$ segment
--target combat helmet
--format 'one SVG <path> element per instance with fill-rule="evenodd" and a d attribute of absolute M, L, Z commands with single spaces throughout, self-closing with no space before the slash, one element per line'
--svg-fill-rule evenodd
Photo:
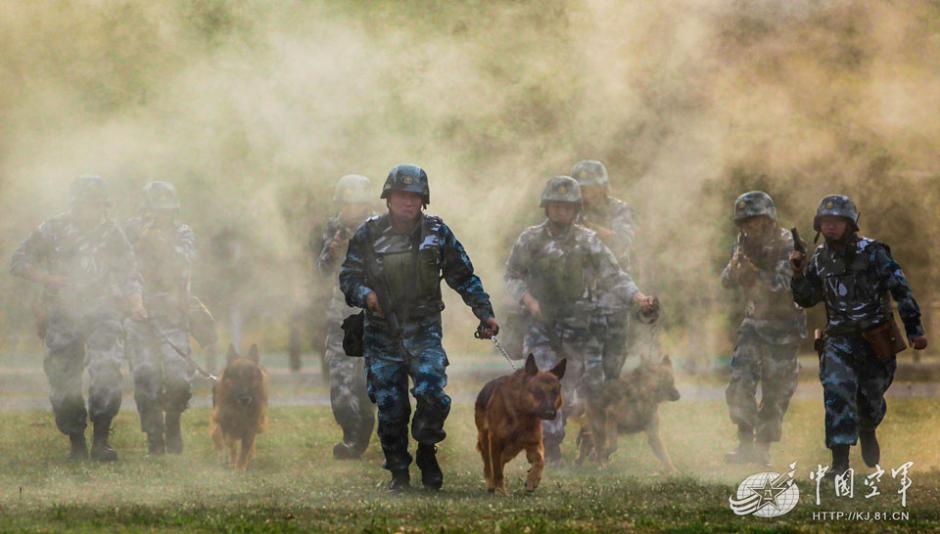
<path fill-rule="evenodd" d="M 595 160 L 583 160 L 572 166 L 571 175 L 582 186 L 599 186 L 606 187 L 610 184 L 607 170 L 605 166 L 602 162 Z"/>
<path fill-rule="evenodd" d="M 776 220 L 777 216 L 776 209 L 774 202 L 770 195 L 762 191 L 750 191 L 739 196 L 735 202 L 733 218 L 735 222 L 740 222 L 748 218 L 759 216 L 766 216 L 772 219 Z"/>
<path fill-rule="evenodd" d="M 174 185 L 165 181 L 150 181 L 143 187 L 143 208 L 150 210 L 171 211 L 180 209 L 180 204 L 177 192 Z"/>
<path fill-rule="evenodd" d="M 545 207 L 548 202 L 557 202 L 574 203 L 580 205 L 582 201 L 580 187 L 578 181 L 568 176 L 556 176 L 549 179 L 541 195 L 540 207 Z"/>
<path fill-rule="evenodd" d="M 400 191 L 416 193 L 421 195 L 425 205 L 430 204 L 430 197 L 428 177 L 425 171 L 420 166 L 409 164 L 400 164 L 391 169 L 385 182 L 380 198 L 385 200 L 392 191 Z"/>
<path fill-rule="evenodd" d="M 361 175 L 352 174 L 341 177 L 337 182 L 334 190 L 333 203 L 343 203 L 348 204 L 369 202 L 372 198 L 369 193 L 371 182 L 367 177 Z"/>
<path fill-rule="evenodd" d="M 859 231 L 858 223 L 860 214 L 854 202 L 847 195 L 829 195 L 822 198 L 814 218 L 814 228 L 818 233 L 821 229 L 821 218 L 825 216 L 830 216 L 841 217 L 849 220 L 854 230 Z"/>

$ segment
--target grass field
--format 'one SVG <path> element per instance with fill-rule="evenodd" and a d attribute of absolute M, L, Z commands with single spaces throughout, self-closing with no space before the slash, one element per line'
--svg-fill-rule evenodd
<path fill-rule="evenodd" d="M 929 399 L 895 399 L 881 431 L 887 473 L 880 484 L 882 495 L 866 501 L 861 474 L 855 483 L 855 499 L 835 498 L 831 484 L 824 486 L 821 506 L 814 505 L 815 483 L 808 478 L 811 469 L 829 458 L 822 446 L 821 401 L 801 400 L 793 404 L 784 429 L 785 441 L 774 449 L 774 471 L 785 472 L 787 464 L 796 460 L 801 499 L 796 509 L 779 519 L 742 518 L 731 513 L 727 501 L 742 478 L 763 469 L 751 466 L 726 467 L 721 454 L 732 445 L 732 431 L 723 401 L 682 401 L 662 407 L 666 443 L 681 474 L 665 478 L 642 436 L 621 437 L 620 448 L 607 468 L 566 466 L 547 470 L 542 485 L 534 496 L 522 493 L 525 459 L 517 458 L 509 468 L 510 496 L 491 496 L 483 490 L 481 462 L 476 452 L 471 407 L 466 402 L 455 406 L 447 425 L 448 437 L 440 450 L 446 478 L 443 492 L 431 495 L 418 491 L 405 496 L 390 496 L 383 490 L 388 474 L 380 468 L 382 454 L 374 441 L 362 462 L 334 462 L 329 453 L 339 434 L 327 407 L 274 407 L 269 432 L 259 438 L 257 459 L 248 473 L 235 473 L 220 464 L 207 436 L 208 410 L 192 409 L 185 418 L 186 450 L 182 457 L 148 458 L 134 412 L 124 411 L 117 420 L 114 441 L 122 460 L 115 465 L 69 464 L 64 460 L 67 440 L 56 431 L 50 413 L 39 411 L 11 411 L 0 414 L 0 531 L 191 531 L 258 532 L 272 531 L 465 532 L 607 531 L 623 529 L 684 532 L 741 530 L 752 531 L 817 531 L 823 529 L 876 532 L 940 530 L 940 451 L 936 445 L 940 401 Z M 813 511 L 908 512 L 907 520 L 877 521 L 813 520 Z M 902 508 L 889 469 L 913 460 L 907 508 Z M 572 439 L 568 439 L 566 455 L 572 457 Z"/>

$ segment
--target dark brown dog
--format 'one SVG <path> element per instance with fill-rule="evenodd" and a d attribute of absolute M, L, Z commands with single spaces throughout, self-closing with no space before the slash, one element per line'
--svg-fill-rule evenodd
<path fill-rule="evenodd" d="M 255 436 L 265 430 L 268 399 L 268 383 L 267 374 L 259 364 L 259 355 L 257 346 L 252 344 L 248 357 L 239 357 L 233 346 L 229 348 L 227 365 L 213 389 L 213 407 L 210 430 L 216 450 L 221 451 L 226 445 L 229 452 L 229 462 L 237 469 L 246 470 L 254 452 Z"/>
<path fill-rule="evenodd" d="M 581 431 L 578 436 L 579 452 L 577 463 L 582 463 L 586 458 L 603 464 L 616 449 L 617 434 L 645 432 L 653 452 L 669 472 L 676 471 L 662 442 L 659 431 L 658 403 L 677 400 L 681 397 L 675 385 L 671 361 L 667 355 L 660 363 L 645 362 L 624 377 L 608 381 L 604 386 L 598 403 L 589 403 L 581 422 Z"/>
<path fill-rule="evenodd" d="M 526 360 L 525 367 L 509 375 L 495 379 L 486 384 L 478 395 L 475 405 L 475 420 L 478 431 L 477 447 L 483 459 L 487 491 L 505 493 L 504 466 L 524 449 L 531 465 L 525 485 L 526 491 L 532 492 L 538 487 L 544 466 L 544 450 L 541 419 L 551 420 L 555 418 L 563 403 L 560 382 L 565 373 L 566 360 L 562 359 L 554 368 L 547 372 L 540 372 L 531 353 Z"/>

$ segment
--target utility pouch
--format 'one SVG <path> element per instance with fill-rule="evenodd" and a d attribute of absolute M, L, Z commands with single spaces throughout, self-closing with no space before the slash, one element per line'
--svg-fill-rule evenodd
<path fill-rule="evenodd" d="M 359 313 L 350 315 L 343 320 L 342 327 L 344 333 L 342 345 L 346 355 L 353 357 L 362 357 L 364 354 L 364 325 L 365 311 L 360 311 Z"/>
<path fill-rule="evenodd" d="M 899 353 L 905 350 L 907 346 L 892 315 L 889 320 L 866 330 L 862 332 L 863 339 L 868 343 L 871 348 L 873 353 L 878 360 L 887 360 Z"/>

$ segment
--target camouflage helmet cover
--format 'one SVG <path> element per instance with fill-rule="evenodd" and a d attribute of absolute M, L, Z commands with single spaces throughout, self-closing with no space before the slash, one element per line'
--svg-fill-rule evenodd
<path fill-rule="evenodd" d="M 370 194 L 371 182 L 367 177 L 360 175 L 352 174 L 341 177 L 336 184 L 333 197 L 333 202 L 349 204 L 358 203 L 366 203 L 370 202 L 372 198 Z"/>
<path fill-rule="evenodd" d="M 73 206 L 80 204 L 110 204 L 110 198 L 103 179 L 99 176 L 87 175 L 83 175 L 75 179 L 70 186 L 70 202 Z"/>
<path fill-rule="evenodd" d="M 821 218 L 825 216 L 830 216 L 841 217 L 849 220 L 855 230 L 858 231 L 859 212 L 854 202 L 847 195 L 829 195 L 822 198 L 814 218 L 814 229 L 818 232 L 821 228 Z"/>
<path fill-rule="evenodd" d="M 541 196 L 540 207 L 545 207 L 547 203 L 554 202 L 575 203 L 580 205 L 582 200 L 579 182 L 568 176 L 555 176 L 548 180 Z"/>
<path fill-rule="evenodd" d="M 602 162 L 595 160 L 583 160 L 572 166 L 571 175 L 582 186 L 608 186 L 609 182 L 608 172 L 605 166 Z"/>
<path fill-rule="evenodd" d="M 401 164 L 391 169 L 385 182 L 380 198 L 386 199 L 392 191 L 400 191 L 416 193 L 421 195 L 424 204 L 429 204 L 430 200 L 429 183 L 427 174 L 422 168 L 416 165 L 408 164 Z"/>
<path fill-rule="evenodd" d="M 770 195 L 762 191 L 750 191 L 739 196 L 735 201 L 733 218 L 735 222 L 739 222 L 745 219 L 758 216 L 765 216 L 770 218 L 776 220 L 777 216 L 776 208 L 773 200 Z"/>
<path fill-rule="evenodd" d="M 143 187 L 143 208 L 151 210 L 161 210 L 171 211 L 180 209 L 180 204 L 177 192 L 174 185 L 165 181 L 150 181 Z"/>

